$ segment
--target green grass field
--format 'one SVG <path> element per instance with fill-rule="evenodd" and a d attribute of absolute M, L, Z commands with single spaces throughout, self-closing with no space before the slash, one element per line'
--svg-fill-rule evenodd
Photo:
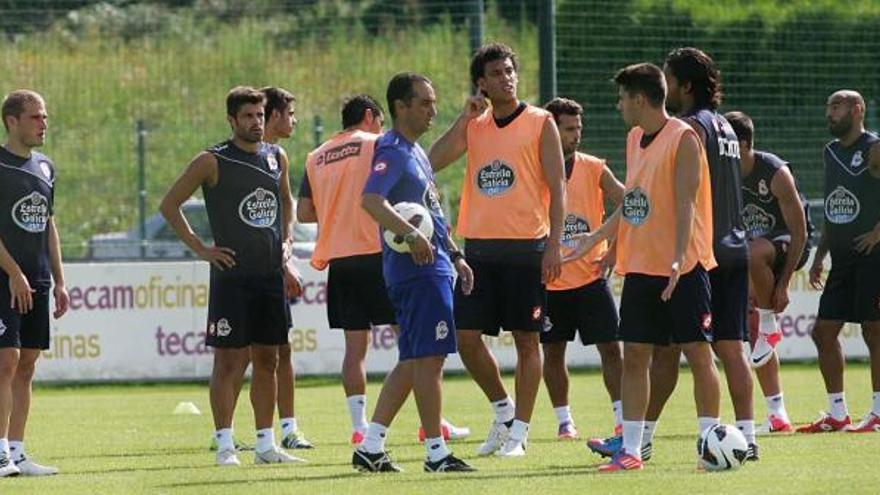
<path fill-rule="evenodd" d="M 213 454 L 207 450 L 212 428 L 205 385 L 159 385 L 56 388 L 40 386 L 35 392 L 27 449 L 35 459 L 59 466 L 63 474 L 47 479 L 0 479 L 1 494 L 192 493 L 349 493 L 370 494 L 430 493 L 445 494 L 546 492 L 558 495 L 573 493 L 800 493 L 877 493 L 878 476 L 874 466 L 880 437 L 873 435 L 834 434 L 762 438 L 761 460 L 734 473 L 697 473 L 694 449 L 695 427 L 689 375 L 685 373 L 658 428 L 654 457 L 642 472 L 600 476 L 595 470 L 601 459 L 587 452 L 582 441 L 559 444 L 555 439 L 556 422 L 543 388 L 540 393 L 526 458 L 516 459 L 476 458 L 472 453 L 485 434 L 490 421 L 489 408 L 476 386 L 465 376 L 448 377 L 445 390 L 445 412 L 453 423 L 472 427 L 472 438 L 451 447 L 480 470 L 476 473 L 448 475 L 421 473 L 424 450 L 416 441 L 417 418 L 413 401 L 409 401 L 388 434 L 391 453 L 407 472 L 397 475 L 364 475 L 351 470 L 350 425 L 341 389 L 336 379 L 302 379 L 297 394 L 297 415 L 302 429 L 318 448 L 303 453 L 309 464 L 279 467 L 251 465 L 253 455 L 244 452 L 240 468 L 215 468 Z M 572 376 L 572 408 L 583 437 L 608 434 L 612 426 L 610 409 L 598 372 L 578 372 Z M 784 366 L 787 407 L 796 423 L 812 421 L 815 411 L 826 405 L 819 372 L 813 364 Z M 849 365 L 847 378 L 850 411 L 857 417 L 868 410 L 870 397 L 869 371 L 864 364 Z M 248 442 L 252 441 L 252 416 L 246 399 L 237 409 L 237 435 Z M 171 414 L 177 402 L 192 401 L 203 411 L 201 416 L 177 416 Z M 367 393 L 374 402 L 380 382 L 371 382 Z M 724 399 L 723 420 L 732 422 L 730 404 Z M 756 415 L 764 417 L 763 399 L 757 398 Z M 512 390 L 512 377 L 504 378 Z"/>

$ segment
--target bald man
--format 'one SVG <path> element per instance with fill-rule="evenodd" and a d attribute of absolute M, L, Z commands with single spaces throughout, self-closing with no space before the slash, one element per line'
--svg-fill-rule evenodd
<path fill-rule="evenodd" d="M 828 99 L 825 112 L 829 130 L 834 139 L 824 148 L 825 188 L 825 220 L 820 243 L 810 271 L 810 284 L 818 290 L 822 288 L 823 261 L 827 253 L 831 253 L 831 266 L 820 301 L 817 321 L 811 333 L 817 348 L 819 363 L 828 396 L 829 410 L 812 423 L 796 429 L 800 433 L 816 433 L 837 431 L 862 432 L 880 432 L 880 275 L 880 159 L 880 137 L 864 129 L 865 103 L 860 94 L 850 89 L 834 92 Z M 859 323 L 870 356 L 873 397 L 871 410 L 858 425 L 853 425 L 847 409 L 844 393 L 844 355 L 838 337 L 845 322 Z"/>

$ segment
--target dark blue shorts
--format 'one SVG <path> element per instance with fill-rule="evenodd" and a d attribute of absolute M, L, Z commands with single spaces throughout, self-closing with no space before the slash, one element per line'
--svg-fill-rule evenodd
<path fill-rule="evenodd" d="M 599 279 L 589 284 L 569 290 L 547 291 L 547 324 L 540 337 L 541 343 L 564 342 L 572 342 L 578 333 L 581 341 L 585 345 L 616 341 L 619 323 L 617 309 L 606 280 Z"/>
<path fill-rule="evenodd" d="M 349 330 L 370 330 L 373 325 L 395 324 L 395 313 L 387 294 L 382 269 L 382 253 L 377 254 L 357 255 L 331 260 L 329 264 L 327 288 L 327 313 L 330 328 Z"/>
<path fill-rule="evenodd" d="M 453 277 L 439 276 L 437 277 L 419 278 L 393 285 L 388 287 L 388 295 L 394 307 L 400 330 L 398 339 L 399 361 L 432 356 L 443 356 L 454 353 L 457 346 L 453 313 Z"/>
<path fill-rule="evenodd" d="M 709 272 L 709 276 L 711 287 L 711 298 L 714 341 L 729 340 L 748 341 L 749 334 L 747 328 L 748 301 L 749 283 L 748 260 L 741 260 L 720 264 Z"/>
<path fill-rule="evenodd" d="M 489 260 L 466 256 L 467 262 L 474 272 L 474 286 L 470 295 L 464 295 L 458 282 L 455 289 L 455 315 L 458 328 L 465 330 L 480 330 L 484 335 L 499 336 L 500 330 L 538 332 L 543 331 L 546 302 L 546 290 L 542 282 L 541 253 L 531 253 L 497 260 Z"/>
<path fill-rule="evenodd" d="M 713 341 L 713 316 L 711 312 L 711 297 L 708 273 L 698 264 L 693 270 L 681 276 L 670 300 L 663 302 L 660 297 L 668 282 L 668 277 L 637 274 L 629 274 L 625 276 L 621 300 L 619 338 L 624 342 L 663 345 Z"/>
<path fill-rule="evenodd" d="M 243 348 L 252 344 L 269 345 L 280 345 L 287 343 L 290 325 L 288 321 L 289 305 L 284 292 L 283 276 L 280 270 L 277 274 L 224 277 L 212 269 L 210 283 L 210 296 L 208 312 L 208 324 L 206 344 L 218 348 Z"/>
<path fill-rule="evenodd" d="M 820 299 L 818 314 L 818 319 L 823 320 L 859 323 L 876 321 L 880 320 L 880 256 L 874 256 L 869 257 L 856 256 L 844 262 L 836 260 L 832 256 L 832 266 L 824 285 L 824 289 Z"/>
<path fill-rule="evenodd" d="M 20 314 L 17 309 L 12 309 L 10 305 L 10 295 L 8 278 L 0 284 L 0 348 L 49 349 L 50 340 L 50 288 L 34 288 L 35 292 L 32 293 L 33 307 L 27 314 Z"/>

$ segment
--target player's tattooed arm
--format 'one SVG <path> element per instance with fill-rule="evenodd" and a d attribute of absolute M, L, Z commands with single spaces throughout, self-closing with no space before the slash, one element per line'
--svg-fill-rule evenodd
<path fill-rule="evenodd" d="M 220 270 L 231 267 L 235 265 L 235 252 L 230 248 L 218 246 L 206 247 L 194 232 L 180 209 L 181 205 L 200 187 L 204 184 L 210 187 L 216 186 L 219 179 L 218 168 L 216 157 L 209 152 L 203 152 L 196 156 L 167 192 L 160 205 L 160 212 L 185 244 L 202 259 L 210 263 Z"/>
<path fill-rule="evenodd" d="M 467 151 L 467 127 L 470 121 L 479 116 L 489 107 L 484 96 L 471 96 L 466 101 L 463 111 L 449 129 L 438 139 L 432 144 L 428 152 L 429 160 L 434 171 L 440 171 L 459 158 Z"/>
<path fill-rule="evenodd" d="M 0 238 L 0 266 L 7 275 L 9 280 L 10 302 L 9 300 L 10 307 L 22 314 L 28 313 L 33 307 L 33 295 L 34 290 L 30 287 L 29 282 L 17 263 L 7 249 Z"/>
<path fill-rule="evenodd" d="M 622 202 L 624 190 L 624 185 L 615 177 L 613 173 L 607 165 L 604 166 L 600 180 L 600 185 L 604 197 L 606 201 L 610 201 L 615 207 L 619 206 Z"/>

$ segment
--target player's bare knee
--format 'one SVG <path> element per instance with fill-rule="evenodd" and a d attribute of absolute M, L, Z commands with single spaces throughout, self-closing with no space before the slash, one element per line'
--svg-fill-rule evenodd
<path fill-rule="evenodd" d="M 622 350 L 619 342 L 604 342 L 596 345 L 603 366 L 610 364 L 622 362 Z"/>
<path fill-rule="evenodd" d="M 284 344 L 278 347 L 278 356 L 279 362 L 290 361 L 292 354 L 292 349 L 290 344 Z"/>

